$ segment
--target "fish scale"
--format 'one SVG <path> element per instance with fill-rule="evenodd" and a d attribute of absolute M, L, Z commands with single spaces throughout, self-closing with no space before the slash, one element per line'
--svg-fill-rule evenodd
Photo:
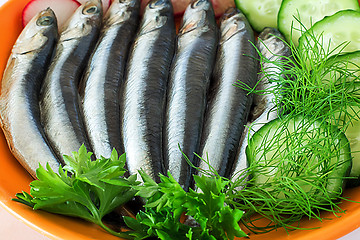
<path fill-rule="evenodd" d="M 256 94 L 254 97 L 254 103 L 248 121 L 247 125 L 242 134 L 242 138 L 240 142 L 239 149 L 236 158 L 236 162 L 233 167 L 232 173 L 232 178 L 236 179 L 241 177 L 242 172 L 247 168 L 248 164 L 247 165 L 246 148 L 249 140 L 255 132 L 259 130 L 264 124 L 276 118 L 277 118 L 279 109 L 276 108 L 275 95 L 267 93 L 268 94 Z M 265 28 L 258 37 L 257 46 L 262 55 L 270 61 L 280 61 L 284 57 L 289 57 L 291 53 L 289 46 L 284 42 L 283 37 L 277 29 L 273 28 Z M 278 89 L 280 86 L 276 81 L 272 82 L 270 78 L 264 78 L 264 74 L 274 72 L 275 77 L 275 72 L 279 72 L 281 69 L 274 64 L 263 61 L 261 64 L 264 72 L 260 72 L 258 79 L 258 84 L 255 90 L 265 90 L 269 91 Z"/>
<path fill-rule="evenodd" d="M 59 162 L 53 150 L 50 146 L 41 125 L 40 120 L 39 97 L 40 87 L 45 76 L 46 70 L 50 64 L 51 58 L 56 42 L 58 38 L 56 18 L 52 10 L 48 9 L 41 12 L 32 19 L 26 26 L 18 38 L 14 46 L 2 79 L 2 84 L 0 100 L 0 105 L 1 125 L 8 143 L 13 154 L 29 173 L 35 178 L 36 176 L 36 170 L 40 164 L 44 167 L 48 164 L 56 172 L 58 168 Z"/>
<path fill-rule="evenodd" d="M 158 173 L 164 173 L 162 150 L 162 133 L 164 113 L 166 88 L 170 64 L 174 54 L 175 32 L 175 26 L 173 14 L 173 9 L 170 0 L 153 0 L 147 6 L 133 45 L 130 51 L 125 80 L 124 85 L 124 93 L 121 103 L 122 131 L 125 153 L 126 151 L 127 163 L 130 174 L 135 174 L 139 169 L 144 169 L 147 174 L 157 181 L 159 181 Z"/>
<path fill-rule="evenodd" d="M 90 152 L 91 148 L 87 137 L 83 119 L 80 98 L 78 90 L 80 81 L 90 55 L 95 45 L 100 29 L 102 17 L 102 9 L 100 0 L 90 0 L 79 7 L 72 16 L 62 30 L 59 41 L 57 44 L 55 54 L 46 76 L 41 90 L 40 101 L 41 120 L 46 134 L 51 144 L 60 159 L 64 155 L 71 155 L 73 151 L 77 151 L 83 143 Z"/>
<path fill-rule="evenodd" d="M 86 72 L 82 81 L 81 93 L 83 105 L 84 121 L 93 150 L 96 156 L 109 158 L 114 148 L 120 153 L 124 152 L 120 131 L 121 127 L 120 112 L 119 104 L 123 86 L 126 62 L 128 57 L 128 53 L 138 26 L 139 19 L 140 0 L 127 0 L 125 1 L 114 1 L 107 12 L 105 17 L 104 24 L 99 40 L 87 68 Z"/>
<path fill-rule="evenodd" d="M 235 159 L 240 139 L 248 117 L 253 98 L 248 92 L 234 85 L 239 81 L 247 85 L 250 89 L 254 87 L 257 81 L 257 74 L 258 64 L 256 51 L 252 44 L 255 40 L 253 31 L 245 16 L 238 10 L 234 8 L 228 10 L 221 19 L 220 26 L 220 40 L 214 70 L 214 74 L 209 95 L 208 108 L 206 114 L 201 145 L 201 154 L 202 158 L 208 160 L 208 162 L 221 176 L 228 177 L 233 163 Z M 208 164 L 201 160 L 200 169 L 209 170 Z"/>
<path fill-rule="evenodd" d="M 210 1 L 204 0 L 192 1 L 184 13 L 183 22 L 178 33 L 176 53 L 171 68 L 171 73 L 168 86 L 164 143 L 164 153 L 165 167 L 180 184 L 185 189 L 190 188 L 193 170 L 187 162 L 182 152 L 186 155 L 193 164 L 197 164 L 197 158 L 193 153 L 198 153 L 205 109 L 206 107 L 206 98 L 213 66 L 215 61 L 216 49 L 218 41 L 218 31 L 215 19 L 213 8 Z"/>

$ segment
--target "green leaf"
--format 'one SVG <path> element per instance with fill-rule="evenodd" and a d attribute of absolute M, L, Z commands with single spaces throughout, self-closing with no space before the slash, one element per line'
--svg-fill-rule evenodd
<path fill-rule="evenodd" d="M 34 207 L 34 203 L 32 201 L 33 197 L 29 194 L 23 191 L 22 193 L 18 193 L 16 194 L 16 198 L 11 199 L 13 200 L 26 205 L 32 208 Z"/>
<path fill-rule="evenodd" d="M 138 214 L 135 220 L 128 221 L 128 227 L 132 228 L 140 239 L 147 237 L 157 237 L 161 239 L 190 239 L 209 240 L 234 239 L 234 236 L 247 236 L 239 227 L 238 223 L 242 215 L 242 211 L 238 210 L 233 210 L 228 206 L 225 205 L 225 201 L 227 192 L 224 190 L 231 181 L 217 176 L 194 176 L 196 183 L 196 188 L 202 191 L 195 191 L 191 189 L 186 193 L 168 172 L 168 176 L 160 175 L 160 183 L 156 183 L 144 171 L 139 171 L 144 183 L 143 185 L 135 186 L 138 191 L 137 195 L 146 198 L 145 211 Z M 180 216 L 184 212 L 198 223 L 201 227 L 191 227 L 180 222 Z"/>
<path fill-rule="evenodd" d="M 158 237 L 159 238 L 162 240 L 174 239 L 173 237 L 166 232 L 161 230 L 156 230 L 156 234 Z"/>
<path fill-rule="evenodd" d="M 139 196 L 143 198 L 149 198 L 153 196 L 157 193 L 158 193 L 159 189 L 159 187 L 157 186 L 140 186 L 136 188 L 138 191 L 136 195 Z"/>
<path fill-rule="evenodd" d="M 225 231 L 228 238 L 232 240 L 236 237 L 247 237 L 247 234 L 240 229 L 239 222 L 240 220 L 243 215 L 243 211 L 241 211 L 238 209 L 232 209 L 228 206 L 226 206 L 220 211 L 219 216 L 220 217 L 219 222 L 219 226 Z"/>
<path fill-rule="evenodd" d="M 123 178 L 125 161 L 124 154 L 119 159 L 116 151 L 113 151 L 111 157 L 107 159 L 103 157 L 94 161 L 91 160 L 92 153 L 88 152 L 83 144 L 78 152 L 73 152 L 72 157 L 68 156 L 63 156 L 67 165 L 63 168 L 59 166 L 59 172 L 55 173 L 47 163 L 46 169 L 40 165 L 36 172 L 38 180 L 31 182 L 30 187 L 30 191 L 31 195 L 26 193 L 17 194 L 17 201 L 37 209 L 41 209 L 49 212 L 82 218 L 99 225 L 109 232 L 118 236 L 127 236 L 126 234 L 114 232 L 102 223 L 102 218 L 119 206 L 127 202 L 134 197 L 136 190 L 132 187 L 138 185 L 135 177 Z M 70 177 L 68 171 L 72 173 Z"/>
<path fill-rule="evenodd" d="M 81 174 L 82 174 L 85 169 L 86 172 L 87 167 L 91 162 L 91 157 L 92 153 L 91 152 L 87 152 L 87 150 L 84 144 L 80 147 L 78 152 L 72 152 L 72 157 L 65 155 L 63 156 L 66 166 L 63 168 L 76 175 Z"/>
<path fill-rule="evenodd" d="M 124 179 L 125 154 L 118 156 L 114 150 L 110 158 L 102 158 L 91 161 L 91 155 L 83 145 L 78 152 L 74 152 L 71 157 L 65 156 L 68 166 L 59 168 L 59 172 L 55 173 L 47 164 L 46 169 L 41 166 L 37 169 L 38 180 L 32 181 L 30 191 L 31 195 L 25 192 L 17 194 L 14 200 L 32 207 L 50 212 L 74 217 L 78 217 L 97 224 L 114 235 L 128 239 L 145 239 L 151 237 L 176 240 L 190 239 L 211 240 L 232 239 L 236 236 L 245 236 L 237 224 L 242 215 L 241 211 L 232 209 L 225 205 L 226 193 L 224 189 L 230 181 L 216 176 L 195 176 L 198 191 L 191 190 L 186 193 L 172 175 L 160 175 L 160 183 L 156 183 L 152 178 L 143 171 L 138 171 L 144 183 L 138 183 L 136 174 Z M 102 222 L 102 218 L 116 208 L 132 199 L 136 195 L 142 197 L 146 202 L 144 211 L 137 212 L 136 219 L 124 216 L 124 221 L 131 231 L 117 233 L 110 229 Z M 201 227 L 191 227 L 179 221 L 183 212 L 194 219 Z M 68 171 L 73 174 L 68 176 Z"/>

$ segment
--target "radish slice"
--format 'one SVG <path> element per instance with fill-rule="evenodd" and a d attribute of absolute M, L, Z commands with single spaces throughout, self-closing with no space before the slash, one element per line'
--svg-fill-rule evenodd
<path fill-rule="evenodd" d="M 75 11 L 80 5 L 76 0 L 31 0 L 25 7 L 23 10 L 22 15 L 22 20 L 23 26 L 27 26 L 25 25 L 37 14 L 41 11 L 47 9 L 49 6 L 55 13 L 57 20 L 59 30 L 61 27 L 65 22 Z"/>
<path fill-rule="evenodd" d="M 107 13 L 106 12 L 110 5 L 112 1 L 110 0 L 102 0 L 103 13 Z M 89 0 L 76 0 L 81 4 L 82 4 L 88 1 Z"/>

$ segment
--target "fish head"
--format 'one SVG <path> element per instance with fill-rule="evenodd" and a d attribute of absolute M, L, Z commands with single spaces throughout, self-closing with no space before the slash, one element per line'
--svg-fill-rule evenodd
<path fill-rule="evenodd" d="M 169 21 L 174 22 L 173 12 L 173 8 L 172 4 L 170 0 L 151 0 L 146 7 L 144 12 L 143 19 L 140 30 L 141 34 L 145 34 L 153 31 L 162 27 L 168 23 Z"/>
<path fill-rule="evenodd" d="M 154 11 L 166 11 L 166 12 L 171 10 L 171 11 L 173 10 L 171 1 L 169 0 L 151 0 L 146 7 L 146 8 L 151 9 Z"/>
<path fill-rule="evenodd" d="M 45 45 L 49 38 L 58 38 L 57 21 L 54 11 L 49 8 L 40 12 L 35 16 L 31 20 L 25 27 L 18 38 L 19 39 L 15 44 L 12 51 L 15 54 L 23 54 L 31 52 L 36 52 L 36 50 L 39 50 Z"/>
<path fill-rule="evenodd" d="M 134 12 L 136 12 L 138 18 L 138 14 L 140 10 L 140 4 L 141 0 L 114 0 L 110 6 L 104 17 L 104 21 L 106 24 L 106 26 L 104 26 L 104 29 L 113 25 L 122 23 L 126 21 L 131 17 Z"/>
<path fill-rule="evenodd" d="M 41 31 L 41 29 L 45 29 L 50 27 L 48 26 L 57 26 L 57 22 L 56 17 L 52 9 L 51 8 L 47 8 L 47 9 L 42 11 L 37 15 L 39 16 L 32 20 L 35 21 L 36 21 L 36 25 L 39 29 L 36 31 Z"/>
<path fill-rule="evenodd" d="M 60 32 L 61 33 L 60 41 L 63 40 L 78 38 L 89 34 L 93 28 L 100 28 L 102 23 L 102 16 L 103 12 L 101 0 L 89 0 L 78 7 L 72 16 L 68 20 L 64 25 Z"/>
<path fill-rule="evenodd" d="M 151 0 L 146 7 L 144 13 L 143 19 L 152 19 L 156 18 L 157 15 L 164 16 L 170 17 L 168 16 L 173 16 L 173 8 L 172 4 L 170 0 Z"/>
<path fill-rule="evenodd" d="M 279 54 L 287 56 L 290 55 L 289 48 L 286 43 L 283 36 L 282 35 L 277 29 L 269 27 L 267 27 L 259 34 L 258 39 L 258 46 L 259 50 L 263 52 L 265 56 L 269 58 L 274 55 L 278 55 Z M 271 51 L 267 51 L 267 49 L 271 49 Z"/>
<path fill-rule="evenodd" d="M 251 31 L 251 28 L 245 16 L 239 9 L 232 7 L 228 9 L 227 9 L 223 15 L 220 20 L 220 31 L 221 33 L 220 42 L 224 42 L 226 41 L 235 35 L 244 31 Z"/>
<path fill-rule="evenodd" d="M 215 22 L 215 17 L 213 7 L 211 1 L 207 0 L 192 0 L 186 9 L 184 14 L 182 23 L 180 28 L 179 33 L 182 34 L 193 31 L 193 30 L 203 28 L 206 30 L 210 27 L 209 26 L 208 21 L 212 21 Z M 212 25 L 214 24 L 209 24 Z"/>
<path fill-rule="evenodd" d="M 241 18 L 243 20 L 245 17 L 241 12 L 240 10 L 234 7 L 231 7 L 227 9 L 222 16 L 220 20 L 221 22 L 230 21 L 235 18 Z"/>

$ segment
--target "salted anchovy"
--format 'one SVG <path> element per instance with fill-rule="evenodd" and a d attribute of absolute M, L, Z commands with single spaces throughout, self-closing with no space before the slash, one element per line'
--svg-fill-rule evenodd
<path fill-rule="evenodd" d="M 45 79 L 41 91 L 40 101 L 41 119 L 46 134 L 54 149 L 60 158 L 64 155 L 71 155 L 73 151 L 77 151 L 83 143 L 91 151 L 88 141 L 82 117 L 80 98 L 78 91 L 78 85 L 90 55 L 93 49 L 97 39 L 101 23 L 102 15 L 102 8 L 100 0 L 91 0 L 80 6 L 75 12 L 64 27 L 60 35 L 59 41 L 57 45 L 55 55 Z"/>
<path fill-rule="evenodd" d="M 139 22 L 139 18 L 140 0 L 127 0 L 121 1 L 117 0 L 112 3 L 105 16 L 104 23 L 97 45 L 89 63 L 83 81 L 81 92 L 83 104 L 84 120 L 92 149 L 96 156 L 109 158 L 114 148 L 120 153 L 124 152 L 120 132 L 120 120 L 119 95 L 123 84 L 125 67 L 129 50 Z"/>
<path fill-rule="evenodd" d="M 13 48 L 3 75 L 0 102 L 1 125 L 11 151 L 16 158 L 34 178 L 36 174 L 36 170 L 40 163 L 44 168 L 47 162 L 53 170 L 57 171 L 59 164 L 56 156 L 48 143 L 40 123 L 39 96 L 40 88 L 51 60 L 52 53 L 58 37 L 56 17 L 50 8 L 41 12 L 32 19 L 26 26 L 18 38 Z"/>
<path fill-rule="evenodd" d="M 207 0 L 198 0 L 191 2 L 184 13 L 183 22 L 178 34 L 177 47 L 175 56 L 172 64 L 167 97 L 166 120 L 165 126 L 164 151 L 165 165 L 166 169 L 170 171 L 174 178 L 182 185 L 184 189 L 188 189 L 190 184 L 192 173 L 192 169 L 183 157 L 182 152 L 187 155 L 190 161 L 195 164 L 196 158 L 194 152 L 198 153 L 206 103 L 206 98 L 212 71 L 214 65 L 218 40 L 218 31 L 211 2 Z"/>
<path fill-rule="evenodd" d="M 122 124 L 122 131 L 124 144 L 127 160 L 127 165 L 131 175 L 142 169 L 154 179 L 159 181 L 158 174 L 163 171 L 162 150 L 162 134 L 166 87 L 171 61 L 173 57 L 175 41 L 175 27 L 173 15 L 173 8 L 170 0 L 153 0 L 146 6 L 141 24 L 130 53 L 129 58 L 124 85 L 124 91 L 122 103 L 120 110 L 123 119 Z"/>
<path fill-rule="evenodd" d="M 261 54 L 263 56 L 270 61 L 270 62 L 265 61 L 261 62 L 262 70 L 258 76 L 258 84 L 256 88 L 259 91 L 280 91 L 279 81 L 266 77 L 264 76 L 278 76 L 281 69 L 271 62 L 279 61 L 281 61 L 283 57 L 290 57 L 290 49 L 282 39 L 284 38 L 277 29 L 271 28 L 265 28 L 258 38 L 257 47 Z M 253 108 L 251 111 L 247 125 L 242 135 L 240 146 L 232 174 L 232 178 L 238 179 L 245 168 L 246 170 L 247 164 L 246 155 L 245 151 L 248 144 L 248 141 L 254 133 L 260 129 L 266 123 L 278 117 L 279 109 L 276 108 L 275 95 L 272 93 L 267 92 L 266 94 L 255 94 Z"/>
<path fill-rule="evenodd" d="M 258 58 L 256 50 L 252 44 L 255 42 L 253 31 L 245 16 L 238 10 L 234 8 L 229 8 L 223 16 L 220 23 L 220 39 L 214 71 L 213 79 L 210 90 L 208 106 L 205 117 L 205 121 L 201 143 L 201 154 L 202 158 L 208 160 L 212 168 L 217 171 L 219 175 L 227 177 L 229 176 L 238 148 L 242 132 L 247 121 L 253 98 L 247 91 L 235 86 L 238 80 L 252 89 L 257 83 Z M 201 169 L 209 170 L 209 165 L 202 160 L 199 165 Z"/>

